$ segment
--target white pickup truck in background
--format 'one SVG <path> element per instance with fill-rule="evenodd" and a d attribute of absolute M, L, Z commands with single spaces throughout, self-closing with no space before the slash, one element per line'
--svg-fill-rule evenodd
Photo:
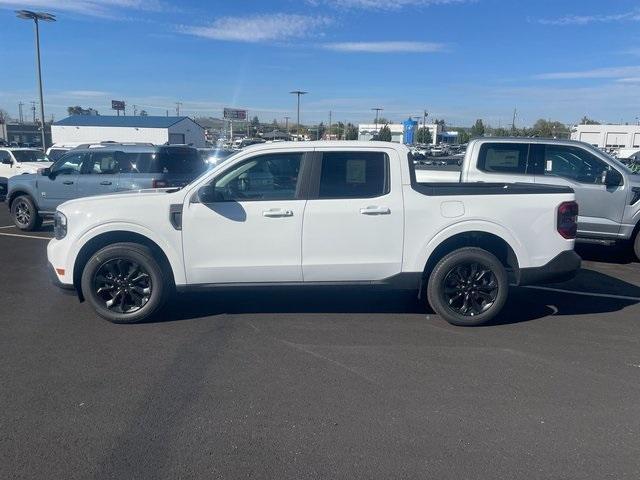
<path fill-rule="evenodd" d="M 387 285 L 416 290 L 446 320 L 457 325 L 477 325 L 491 320 L 500 312 L 507 298 L 510 283 L 518 285 L 558 281 L 573 275 L 581 263 L 574 250 L 577 208 L 571 188 L 502 183 L 419 184 L 408 149 L 404 145 L 382 142 L 326 142 L 267 143 L 243 150 L 183 188 L 133 192 L 73 200 L 59 206 L 55 216 L 55 238 L 48 245 L 49 266 L 55 283 L 76 290 L 81 300 L 86 298 L 99 315 L 113 322 L 132 323 L 157 314 L 173 290 L 270 285 Z"/>
<path fill-rule="evenodd" d="M 485 138 L 471 141 L 459 170 L 435 169 L 418 169 L 416 174 L 420 182 L 512 182 L 566 186 L 574 190 L 579 209 L 577 241 L 606 244 L 622 241 L 631 241 L 636 254 L 640 259 L 640 177 L 618 160 L 586 143 L 567 140 L 555 140 L 532 138 Z"/>

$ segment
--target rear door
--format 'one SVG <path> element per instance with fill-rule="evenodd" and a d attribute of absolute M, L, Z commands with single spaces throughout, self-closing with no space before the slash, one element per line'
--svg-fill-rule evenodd
<path fill-rule="evenodd" d="M 77 197 L 83 197 L 111 193 L 117 191 L 120 174 L 120 161 L 124 156 L 124 152 L 108 151 L 93 151 L 87 155 L 83 164 L 78 180 L 78 188 L 76 193 Z"/>
<path fill-rule="evenodd" d="M 309 199 L 305 208 L 302 237 L 302 268 L 304 282 L 366 281 L 385 279 L 401 272 L 404 216 L 400 174 L 400 162 L 394 149 L 365 150 L 318 148 L 316 152 Z"/>
<path fill-rule="evenodd" d="M 58 205 L 68 200 L 75 198 L 77 194 L 77 184 L 82 164 L 87 155 L 85 152 L 73 152 L 65 155 L 58 160 L 51 168 L 51 172 L 50 176 L 39 176 L 37 181 L 39 198 L 37 202 L 40 210 L 47 211 L 54 211 Z"/>
<path fill-rule="evenodd" d="M 529 164 L 529 151 L 530 147 L 528 143 L 500 142 L 484 142 L 474 148 L 478 149 L 476 166 L 470 165 L 465 180 L 463 172 L 463 179 L 468 182 L 513 183 L 535 183 L 533 168 Z"/>
<path fill-rule="evenodd" d="M 579 236 L 594 237 L 615 237 L 619 231 L 626 204 L 627 190 L 626 186 L 607 187 L 603 182 L 603 173 L 614 168 L 592 153 L 578 146 L 555 144 L 533 144 L 532 149 L 532 157 L 536 172 L 536 183 L 567 186 L 574 189 L 579 208 L 578 231 Z"/>

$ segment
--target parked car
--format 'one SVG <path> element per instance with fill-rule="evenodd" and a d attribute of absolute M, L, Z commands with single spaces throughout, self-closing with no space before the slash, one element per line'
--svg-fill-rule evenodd
<path fill-rule="evenodd" d="M 7 179 L 16 175 L 35 173 L 40 169 L 46 168 L 51 165 L 43 152 L 37 149 L 29 148 L 20 148 L 0 147 L 0 178 Z"/>
<path fill-rule="evenodd" d="M 503 183 L 424 184 L 417 182 L 411 156 L 406 146 L 385 142 L 325 142 L 273 144 L 249 147 L 181 189 L 144 191 L 72 200 L 59 206 L 55 215 L 55 237 L 47 247 L 52 279 L 63 287 L 75 289 L 81 299 L 86 299 L 100 316 L 118 324 L 145 320 L 158 313 L 174 289 L 184 291 L 226 286 L 293 285 L 384 285 L 412 289 L 446 320 L 457 325 L 477 325 L 497 316 L 507 298 L 510 283 L 522 285 L 569 278 L 581 264 L 574 250 L 577 208 L 571 188 Z"/>
<path fill-rule="evenodd" d="M 236 151 L 228 149 L 216 148 L 202 148 L 198 150 L 200 155 L 204 162 L 211 166 L 215 166 L 225 160 L 232 155 L 236 153 Z"/>
<path fill-rule="evenodd" d="M 33 230 L 40 226 L 44 217 L 53 215 L 57 206 L 66 201 L 76 198 L 122 191 L 149 188 L 182 187 L 204 172 L 207 167 L 195 148 L 187 146 L 154 146 L 150 144 L 124 144 L 108 142 L 108 143 L 82 145 L 68 152 L 61 157 L 49 168 L 43 169 L 39 175 L 23 175 L 9 179 L 7 196 L 8 206 L 15 225 L 22 230 Z"/>
<path fill-rule="evenodd" d="M 577 201 L 580 206 L 580 215 L 578 219 L 578 241 L 605 244 L 631 240 L 636 255 L 640 257 L 640 177 L 621 162 L 589 144 L 567 140 L 554 140 L 530 138 L 524 139 L 498 139 L 486 138 L 471 141 L 460 172 L 448 172 L 446 180 L 440 176 L 439 181 L 464 182 L 515 182 L 567 186 L 575 191 Z M 429 181 L 429 171 L 419 171 L 421 181 Z"/>
<path fill-rule="evenodd" d="M 53 162 L 59 159 L 63 155 L 67 152 L 83 144 L 78 142 L 76 143 L 69 143 L 59 144 L 61 143 L 54 144 L 46 150 L 46 155 L 49 160 Z"/>

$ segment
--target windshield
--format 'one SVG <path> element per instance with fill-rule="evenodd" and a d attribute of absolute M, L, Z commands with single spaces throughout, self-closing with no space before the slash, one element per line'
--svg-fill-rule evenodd
<path fill-rule="evenodd" d="M 615 164 L 615 166 L 625 171 L 626 173 L 631 174 L 635 174 L 635 172 L 627 165 L 621 161 L 617 158 L 605 152 L 603 152 L 599 150 L 596 150 L 600 153 L 606 156 L 611 162 Z"/>
<path fill-rule="evenodd" d="M 38 150 L 14 150 L 12 152 L 17 162 L 49 162 L 44 153 Z"/>

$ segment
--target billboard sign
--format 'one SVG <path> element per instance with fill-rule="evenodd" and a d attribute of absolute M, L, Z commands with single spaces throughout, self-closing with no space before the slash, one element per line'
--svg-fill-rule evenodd
<path fill-rule="evenodd" d="M 243 120 L 243 121 L 247 119 L 247 110 L 236 109 L 228 108 L 224 108 L 224 118 L 230 120 Z"/>
<path fill-rule="evenodd" d="M 114 110 L 120 111 L 120 110 L 124 111 L 125 109 L 125 103 L 124 101 L 112 100 L 111 103 L 112 107 L 110 107 Z"/>

